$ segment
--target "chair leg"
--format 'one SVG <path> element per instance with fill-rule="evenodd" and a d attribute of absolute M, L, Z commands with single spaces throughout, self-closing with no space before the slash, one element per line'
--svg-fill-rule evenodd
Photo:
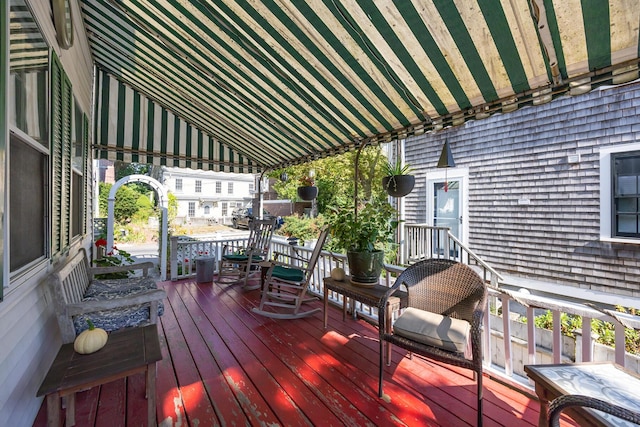
<path fill-rule="evenodd" d="M 477 415 L 477 423 L 478 427 L 482 427 L 483 421 L 483 377 L 481 372 L 476 372 L 477 380 L 477 392 L 478 396 Z"/>
<path fill-rule="evenodd" d="M 379 397 L 382 398 L 383 396 L 383 382 L 384 360 L 384 340 L 380 339 L 380 350 L 379 355 L 380 353 L 379 364 Z"/>

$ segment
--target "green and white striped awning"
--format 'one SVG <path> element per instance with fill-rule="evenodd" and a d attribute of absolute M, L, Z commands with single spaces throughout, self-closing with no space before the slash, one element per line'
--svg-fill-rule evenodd
<path fill-rule="evenodd" d="M 638 77 L 640 0 L 395 0 L 307 0 L 283 1 L 263 0 L 82 0 L 84 22 L 96 63 L 100 70 L 97 100 L 102 128 L 94 140 L 104 156 L 121 156 L 208 169 L 258 170 L 297 163 L 351 149 L 366 140 L 376 143 L 457 124 L 527 105 L 542 103 L 562 94 L 578 95 L 598 85 L 625 82 Z M 137 125 L 137 141 L 114 135 L 105 125 L 124 135 Z"/>

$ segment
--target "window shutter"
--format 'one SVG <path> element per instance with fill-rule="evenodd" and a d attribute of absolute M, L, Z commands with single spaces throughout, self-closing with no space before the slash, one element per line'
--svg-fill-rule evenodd
<path fill-rule="evenodd" d="M 89 143 L 89 120 L 87 115 L 83 113 L 83 133 L 82 140 L 84 149 L 83 150 L 83 182 L 84 186 L 83 191 L 83 201 L 82 224 L 82 229 L 81 231 L 83 235 L 87 233 L 87 214 L 89 208 L 88 203 L 89 199 L 88 194 L 91 189 L 89 184 L 91 181 L 89 175 L 88 159 Z"/>
<path fill-rule="evenodd" d="M 72 97 L 71 84 L 63 69 L 58 57 L 53 52 L 51 66 L 51 126 L 52 130 L 51 149 L 52 175 L 52 256 L 59 254 L 68 248 L 70 240 L 71 226 L 71 163 L 72 159 L 71 154 Z"/>

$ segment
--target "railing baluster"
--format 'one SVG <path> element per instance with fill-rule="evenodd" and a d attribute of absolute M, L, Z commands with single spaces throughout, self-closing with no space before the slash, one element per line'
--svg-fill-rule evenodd
<path fill-rule="evenodd" d="M 561 337 L 561 315 L 560 311 L 556 310 L 552 310 L 553 328 L 553 341 L 552 345 L 553 349 L 553 360 L 555 364 L 561 363 L 562 350 Z"/>
<path fill-rule="evenodd" d="M 511 338 L 510 315 L 510 311 L 509 306 L 510 297 L 505 294 L 501 295 L 502 307 L 502 313 L 504 345 L 505 371 L 507 376 L 511 377 L 513 374 L 512 347 Z"/>
<path fill-rule="evenodd" d="M 581 352 L 582 362 L 588 362 L 592 361 L 593 357 L 593 345 L 591 323 L 591 318 L 587 317 L 582 317 L 582 328 L 581 346 L 582 344 Z"/>
<path fill-rule="evenodd" d="M 619 321 L 614 321 L 615 333 L 615 362 L 621 366 L 625 366 L 625 347 L 626 349 L 625 340 L 625 334 L 624 327 Z"/>
<path fill-rule="evenodd" d="M 534 311 L 533 307 L 527 307 L 526 314 L 527 312 L 527 333 L 528 341 L 527 345 L 528 349 L 528 364 L 536 364 L 536 345 Z"/>

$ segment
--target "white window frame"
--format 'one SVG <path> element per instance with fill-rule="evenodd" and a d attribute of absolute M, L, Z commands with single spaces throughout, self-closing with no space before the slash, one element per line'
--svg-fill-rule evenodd
<path fill-rule="evenodd" d="M 215 193 L 217 194 L 221 194 L 222 192 L 222 182 L 220 181 L 216 181 L 215 184 Z"/>
<path fill-rule="evenodd" d="M 227 190 L 229 195 L 232 195 L 234 190 L 234 183 L 230 181 L 229 183 L 228 181 L 228 186 Z"/>
<path fill-rule="evenodd" d="M 192 217 L 191 218 L 195 217 L 196 213 L 196 203 L 194 202 L 188 202 L 188 217 Z"/>
<path fill-rule="evenodd" d="M 612 189 L 612 179 L 611 158 L 612 154 L 637 151 L 640 151 L 640 141 L 636 143 L 617 145 L 600 149 L 599 165 L 600 167 L 600 241 L 614 243 L 640 244 L 640 239 L 629 237 L 618 237 L 613 235 L 612 222 L 612 202 L 613 198 Z"/>
<path fill-rule="evenodd" d="M 195 180 L 195 192 L 197 193 L 201 193 L 202 191 L 202 181 L 200 180 Z"/>
<path fill-rule="evenodd" d="M 183 189 L 183 182 L 182 178 L 176 178 L 175 181 L 175 188 L 176 192 L 180 191 L 180 193 Z"/>

